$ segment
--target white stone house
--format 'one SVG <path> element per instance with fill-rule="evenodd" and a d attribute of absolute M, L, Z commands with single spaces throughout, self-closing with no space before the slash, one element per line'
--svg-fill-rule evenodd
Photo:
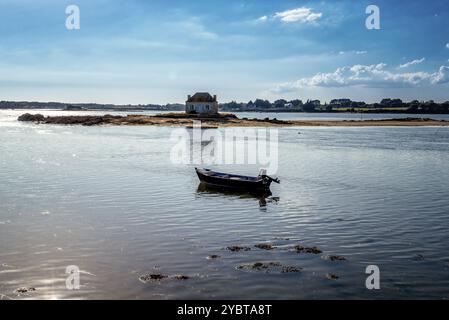
<path fill-rule="evenodd" d="M 218 104 L 216 95 L 213 96 L 206 92 L 200 92 L 193 95 L 193 96 L 189 95 L 186 103 L 186 113 L 209 114 L 218 114 Z"/>

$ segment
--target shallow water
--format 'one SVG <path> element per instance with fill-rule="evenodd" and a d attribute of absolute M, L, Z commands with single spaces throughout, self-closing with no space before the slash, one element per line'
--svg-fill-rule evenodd
<path fill-rule="evenodd" d="M 263 119 L 267 117 L 272 118 L 276 118 L 280 120 L 375 120 L 392 119 L 415 118 L 427 118 L 437 120 L 449 120 L 449 114 L 410 114 L 388 113 L 377 114 L 359 113 L 281 113 L 271 112 L 267 113 L 261 112 L 236 112 L 235 114 L 241 118 L 245 117 L 250 119 L 253 118 Z"/>
<path fill-rule="evenodd" d="M 209 298 L 307 299 L 329 298 L 449 298 L 449 197 L 449 128 L 416 127 L 348 128 L 287 128 L 279 130 L 279 169 L 277 174 L 282 184 L 272 186 L 273 196 L 264 203 L 257 198 L 200 190 L 192 165 L 175 165 L 170 162 L 172 128 L 154 127 L 111 127 L 53 126 L 17 123 L 15 111 L 0 111 L 0 294 L 2 298 L 37 299 L 69 298 L 73 299 L 114 298 L 138 299 Z M 240 265 L 256 262 L 276 262 L 303 267 L 300 273 L 266 272 L 236 269 Z M 373 264 L 379 266 L 381 274 L 381 290 L 367 291 L 365 267 Z M 70 264 L 81 268 L 81 290 L 67 291 L 65 270 Z M 138 277 L 150 273 L 190 275 L 190 280 L 167 280 L 142 284 Z M 257 174 L 258 166 L 211 166 L 211 168 L 249 174 Z M 320 247 L 324 254 L 298 254 L 290 249 L 297 244 Z M 348 261 L 332 262 L 321 258 L 329 254 L 343 255 Z M 231 252 L 225 248 L 232 245 L 251 246 L 251 251 Z M 278 247 L 270 251 L 254 248 L 254 244 L 269 242 Z M 14 292 L 19 287 L 35 287 L 36 291 L 20 295 Z M 336 282 L 326 278 L 326 273 L 335 273 L 340 277 Z M 221 255 L 219 259 L 206 259 L 211 254 Z"/>

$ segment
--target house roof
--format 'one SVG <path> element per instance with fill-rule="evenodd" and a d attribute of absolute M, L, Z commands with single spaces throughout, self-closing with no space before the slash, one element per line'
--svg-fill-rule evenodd
<path fill-rule="evenodd" d="M 195 93 L 193 96 L 189 96 L 187 102 L 216 102 L 216 96 L 213 97 L 213 96 L 206 92 L 197 92 L 199 93 Z"/>

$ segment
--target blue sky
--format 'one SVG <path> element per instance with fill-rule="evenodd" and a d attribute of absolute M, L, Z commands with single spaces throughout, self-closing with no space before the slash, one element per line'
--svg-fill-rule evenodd
<path fill-rule="evenodd" d="M 247 101 L 258 97 L 273 100 L 278 98 L 301 99 L 315 98 L 327 101 L 333 98 L 349 98 L 371 102 L 385 97 L 443 101 L 449 100 L 449 5 L 446 0 L 409 1 L 365 0 L 331 1 L 307 0 L 252 1 L 234 0 L 148 1 L 138 0 L 0 0 L 0 100 L 25 100 L 110 103 L 122 104 L 183 102 L 188 94 L 198 91 L 209 91 L 219 96 L 220 101 Z M 369 30 L 365 28 L 366 7 L 371 4 L 378 5 L 381 15 L 381 30 Z M 65 8 L 72 4 L 78 5 L 81 13 L 81 30 L 67 30 Z"/>

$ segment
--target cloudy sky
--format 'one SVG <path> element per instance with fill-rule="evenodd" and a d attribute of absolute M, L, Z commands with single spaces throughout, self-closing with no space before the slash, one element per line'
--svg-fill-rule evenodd
<path fill-rule="evenodd" d="M 257 97 L 271 99 L 315 98 L 327 101 L 333 98 L 349 98 L 371 102 L 386 97 L 394 98 L 444 101 L 449 100 L 449 15 L 447 0 L 372 1 L 266 0 L 169 0 L 0 0 L 0 100 L 23 100 L 112 103 L 121 104 L 183 102 L 187 94 L 197 91 L 209 91 L 219 96 L 220 101 L 247 101 Z M 380 8 L 381 30 L 369 30 L 365 27 L 366 7 L 373 3 Z M 66 30 L 66 7 L 72 4 L 80 6 L 81 30 Z"/>

